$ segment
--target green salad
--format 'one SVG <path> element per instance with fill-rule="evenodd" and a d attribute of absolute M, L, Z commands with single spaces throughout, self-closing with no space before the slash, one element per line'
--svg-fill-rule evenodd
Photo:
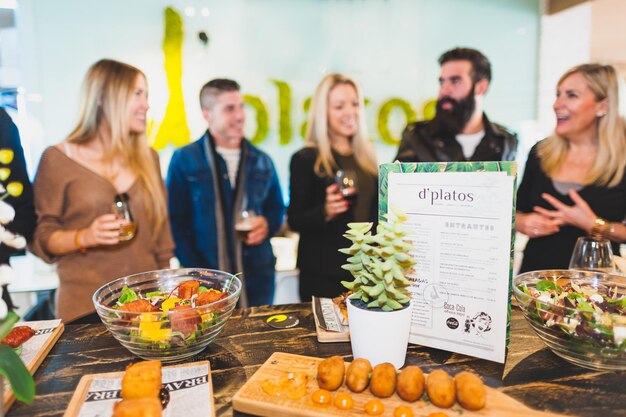
<path fill-rule="evenodd" d="M 126 286 L 122 290 L 120 296 L 112 307 L 120 312 L 131 313 L 123 316 L 135 324 L 131 325 L 130 334 L 136 341 L 151 344 L 156 349 L 162 349 L 177 346 L 186 346 L 194 343 L 197 338 L 208 332 L 211 327 L 220 321 L 222 303 L 217 303 L 228 296 L 227 292 L 202 286 L 197 280 L 190 280 L 182 283 L 170 291 L 160 290 L 150 291 L 142 294 Z"/>
<path fill-rule="evenodd" d="M 583 349 L 601 349 L 602 353 L 612 353 L 623 354 L 626 349 L 626 295 L 619 292 L 618 288 L 600 284 L 596 286 L 559 279 L 555 280 L 540 280 L 533 287 L 522 284 L 516 288 L 528 296 L 527 306 L 529 318 L 547 329 L 554 330 L 556 334 L 577 344 Z"/>

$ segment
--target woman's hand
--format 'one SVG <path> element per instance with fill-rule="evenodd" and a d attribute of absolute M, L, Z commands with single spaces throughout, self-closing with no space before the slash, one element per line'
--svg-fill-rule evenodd
<path fill-rule="evenodd" d="M 104 214 L 94 219 L 90 226 L 82 230 L 84 230 L 81 236 L 81 246 L 87 248 L 105 245 L 114 245 L 120 242 L 119 238 L 120 228 L 126 221 L 118 218 L 113 214 Z"/>
<path fill-rule="evenodd" d="M 522 213 L 518 212 L 516 219 L 516 230 L 532 238 L 542 237 L 554 234 L 559 231 L 559 224 L 550 218 L 538 213 Z"/>
<path fill-rule="evenodd" d="M 563 203 L 551 195 L 546 193 L 542 194 L 542 197 L 556 209 L 550 210 L 540 207 L 534 207 L 535 212 L 545 216 L 555 221 L 560 225 L 571 225 L 579 228 L 587 232 L 591 231 L 595 223 L 596 215 L 583 198 L 574 190 L 570 188 L 569 195 L 575 205 L 570 206 Z"/>
<path fill-rule="evenodd" d="M 326 198 L 324 207 L 325 217 L 325 221 L 330 221 L 338 215 L 347 211 L 349 207 L 348 202 L 343 198 L 339 192 L 339 188 L 337 184 L 332 184 L 326 188 Z"/>

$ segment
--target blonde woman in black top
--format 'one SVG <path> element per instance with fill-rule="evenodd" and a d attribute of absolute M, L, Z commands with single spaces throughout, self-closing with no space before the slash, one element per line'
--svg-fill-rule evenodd
<path fill-rule="evenodd" d="M 300 271 L 300 296 L 302 301 L 309 301 L 313 295 L 317 296 L 334 297 L 344 291 L 340 281 L 351 279 L 350 273 L 340 268 L 347 258 L 337 251 L 350 243 L 343 236 L 349 221 L 375 221 L 377 208 L 377 163 L 373 147 L 368 137 L 363 116 L 363 98 L 355 82 L 341 74 L 329 74 L 321 81 L 313 98 L 309 113 L 305 147 L 293 155 L 290 166 L 290 205 L 288 211 L 288 223 L 291 229 L 300 233 L 297 264 Z M 341 193 L 334 179 L 338 170 L 354 172 L 357 178 L 356 197 L 351 203 Z"/>
<path fill-rule="evenodd" d="M 517 210 L 516 229 L 530 237 L 520 271 L 543 269 L 567 268 L 577 238 L 586 234 L 596 234 L 617 243 L 626 240 L 626 226 L 622 223 L 626 215 L 626 118 L 624 89 L 620 76 L 612 65 L 584 64 L 570 69 L 559 79 L 554 107 L 557 122 L 554 134 L 535 145 L 529 155 L 523 179 L 517 192 Z"/>

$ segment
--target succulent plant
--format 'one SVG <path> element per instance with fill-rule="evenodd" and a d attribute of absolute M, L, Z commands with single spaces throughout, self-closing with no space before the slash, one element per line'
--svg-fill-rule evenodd
<path fill-rule="evenodd" d="M 409 253 L 413 248 L 410 242 L 404 239 L 407 233 L 402 225 L 406 219 L 406 215 L 402 213 L 396 213 L 396 220 L 393 224 L 386 221 L 379 222 L 375 235 L 371 235 L 372 223 L 361 222 L 348 224 L 349 228 L 344 236 L 351 241 L 352 245 L 339 251 L 350 256 L 342 267 L 353 275 L 354 281 L 350 282 L 342 281 L 342 285 L 353 292 L 349 299 L 360 299 L 370 308 L 380 308 L 385 311 L 390 311 L 404 308 L 410 301 L 409 287 L 412 283 L 405 275 L 411 272 L 414 262 Z"/>

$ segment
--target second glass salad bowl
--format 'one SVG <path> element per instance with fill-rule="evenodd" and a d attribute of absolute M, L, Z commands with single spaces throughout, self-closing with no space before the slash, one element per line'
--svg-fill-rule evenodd
<path fill-rule="evenodd" d="M 626 277 L 598 272 L 567 270 L 545 270 L 529 272 L 519 275 L 514 279 L 513 292 L 529 324 L 537 334 L 554 353 L 575 364 L 587 368 L 605 370 L 626 370 Z"/>

